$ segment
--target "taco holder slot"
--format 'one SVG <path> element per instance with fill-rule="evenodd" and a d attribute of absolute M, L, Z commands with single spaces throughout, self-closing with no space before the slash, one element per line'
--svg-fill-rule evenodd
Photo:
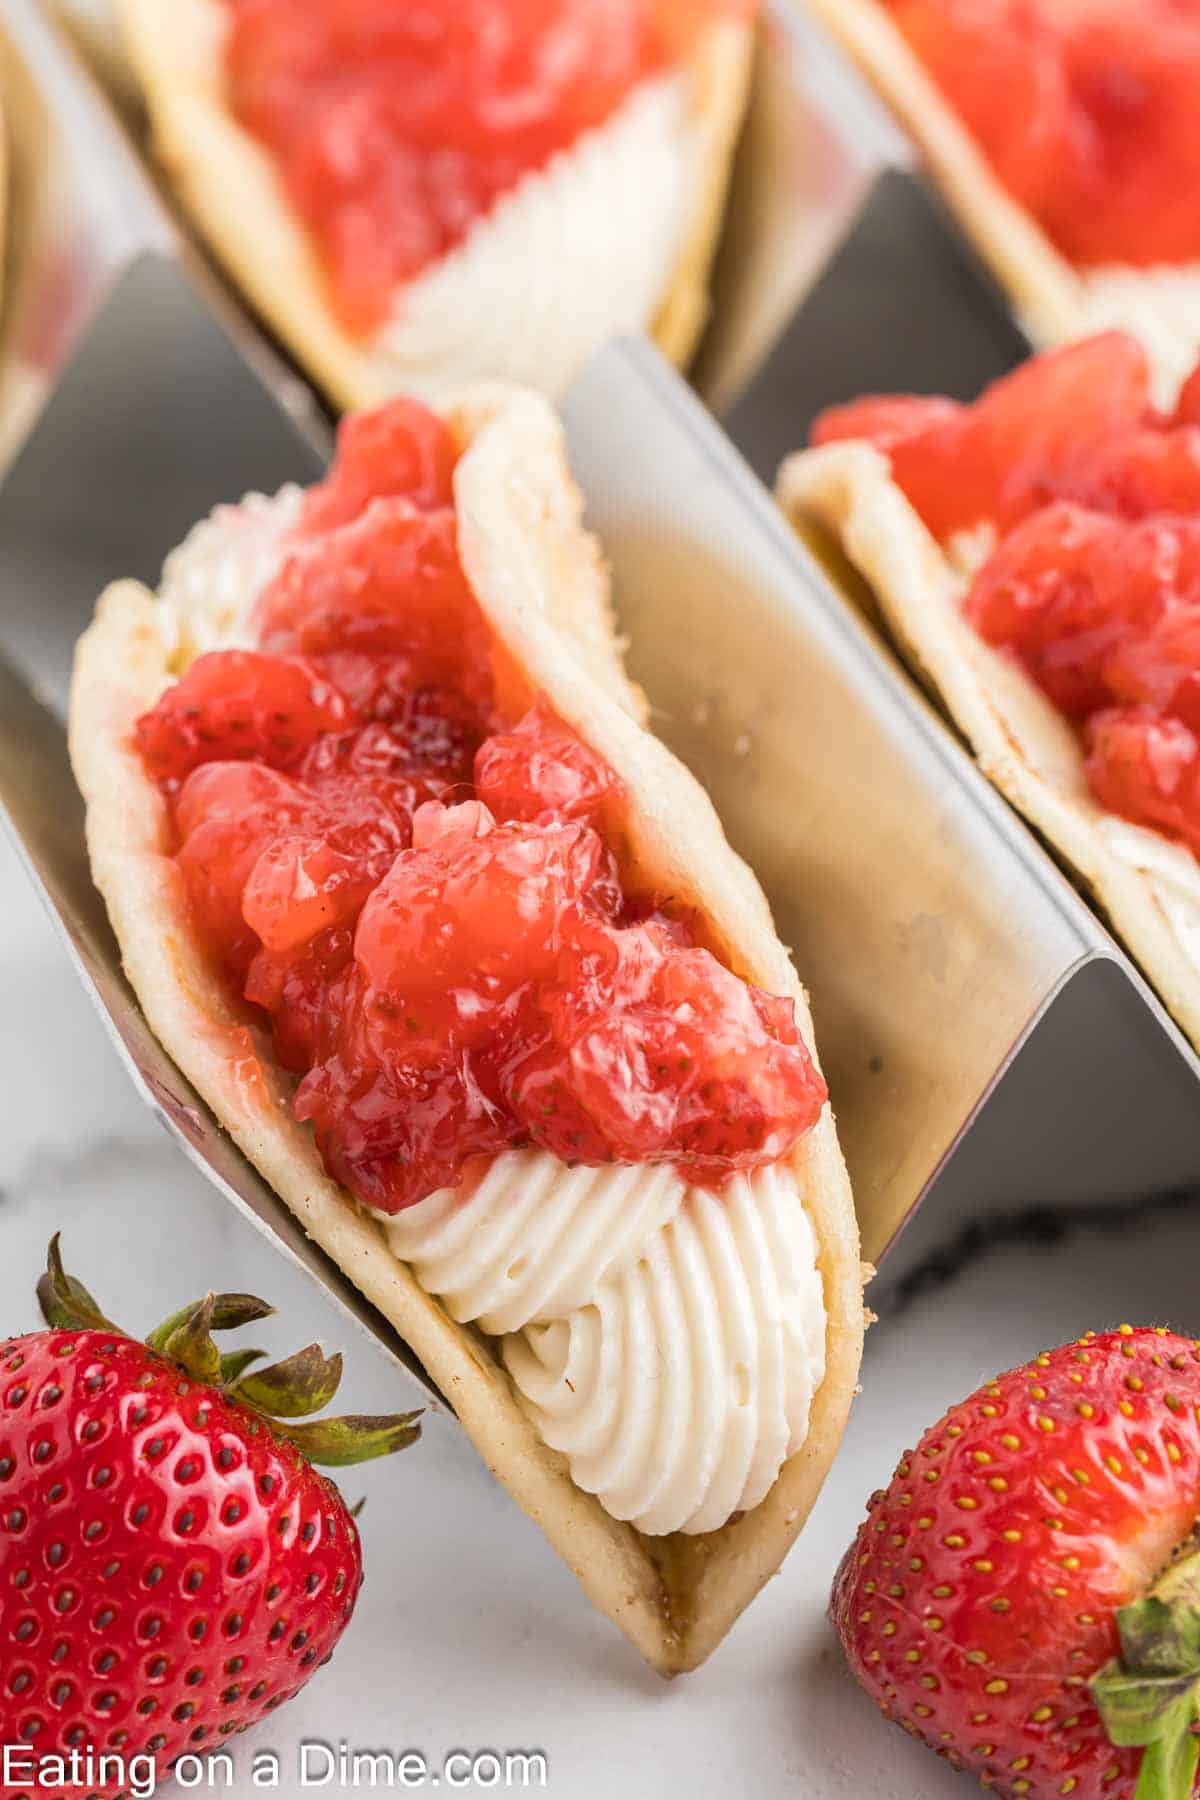
<path fill-rule="evenodd" d="M 1200 1066 L 1125 958 L 798 542 L 700 403 L 648 346 L 617 345 L 597 359 L 565 406 L 574 463 L 611 563 L 634 673 L 653 699 L 657 729 L 707 783 L 734 843 L 757 867 L 808 986 L 871 1258 L 898 1241 L 896 1267 L 983 1210 L 1200 1184 L 1195 1082 Z M 17 108 L 19 219 L 38 234 L 16 245 L 17 318 L 47 303 L 39 269 L 71 269 L 70 320 L 44 360 L 45 406 L 15 456 L 0 495 L 0 798 L 22 853 L 142 1095 L 221 1192 L 418 1375 L 411 1358 L 237 1153 L 151 1037 L 127 987 L 82 848 L 82 809 L 67 762 L 61 719 L 70 649 L 105 581 L 116 573 L 153 578 L 164 554 L 214 502 L 316 475 L 329 442 L 312 399 L 205 274 L 167 218 L 105 106 L 32 0 L 0 0 L 7 56 L 38 105 Z M 57 170 L 55 204 L 38 217 L 38 171 Z M 18 423 L 6 389 L 0 419 L 17 437 L 37 409 L 27 398 Z"/>

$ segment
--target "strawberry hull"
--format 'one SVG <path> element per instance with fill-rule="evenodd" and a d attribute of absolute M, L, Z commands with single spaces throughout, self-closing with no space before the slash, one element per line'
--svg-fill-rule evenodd
<path fill-rule="evenodd" d="M 264 1422 L 137 1343 L 108 1330 L 56 1330 L 11 1340 L 0 1352 L 0 1741 L 41 1758 L 87 1752 L 152 1756 L 161 1776 L 182 1751 L 214 1748 L 291 1697 L 332 1652 L 354 1609 L 362 1574 L 358 1533 L 336 1490 Z M 68 1787 L 70 1796 L 116 1795 L 118 1785 Z"/>

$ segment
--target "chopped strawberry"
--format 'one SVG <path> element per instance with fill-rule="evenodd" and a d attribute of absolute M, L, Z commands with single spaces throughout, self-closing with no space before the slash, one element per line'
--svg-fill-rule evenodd
<path fill-rule="evenodd" d="M 1070 716 L 1080 718 L 1117 700 L 1172 702 L 1185 673 L 1180 662 L 1193 638 L 1178 635 L 1177 620 L 1200 606 L 1200 519 L 1149 519 L 1133 525 L 1060 502 L 1031 516 L 1004 538 L 975 581 L 965 604 L 966 617 L 987 642 L 1012 649 L 1055 704 Z"/>
<path fill-rule="evenodd" d="M 279 1063 L 299 1076 L 294 1111 L 314 1124 L 326 1166 L 360 1198 L 391 1211 L 458 1181 L 472 1156 L 533 1142 L 569 1161 L 675 1161 L 711 1182 L 781 1157 L 817 1121 L 827 1093 L 796 1028 L 791 1002 L 757 993 L 709 954 L 703 919 L 660 915 L 658 895 L 625 891 L 614 851 L 628 840 L 627 795 L 608 763 L 539 697 L 515 723 L 499 717 L 493 666 L 497 645 L 459 562 L 457 518 L 450 503 L 455 451 L 443 424 L 412 402 L 345 424 L 331 477 L 308 497 L 288 561 L 260 599 L 254 616 L 265 650 L 202 658 L 141 724 L 142 758 L 167 795 L 177 840 L 175 855 L 197 936 L 242 997 L 267 1015 Z M 283 682 L 326 705 L 325 714 L 291 718 L 284 744 L 279 696 Z"/>
<path fill-rule="evenodd" d="M 780 1158 L 815 1123 L 827 1094 L 798 1033 L 790 1004 L 759 995 L 667 921 L 616 922 L 622 898 L 611 857 L 597 833 L 581 823 L 495 823 L 486 806 L 471 800 L 451 809 L 430 803 L 416 814 L 412 849 L 399 856 L 363 908 L 355 938 L 355 973 L 324 1056 L 303 1080 L 297 1100 L 298 1116 L 313 1121 L 326 1162 L 348 1186 L 383 1210 L 395 1211 L 461 1179 L 469 1157 L 529 1141 L 570 1162 L 678 1160 L 713 1178 Z"/>
<path fill-rule="evenodd" d="M 476 220 L 522 179 L 610 116 L 638 83 L 665 64 L 655 7 L 649 0 L 422 0 L 419 8 L 375 0 L 225 0 L 231 18 L 225 46 L 225 74 L 231 105 L 242 125 L 264 143 L 327 269 L 332 304 L 349 331 L 365 336 L 382 326 L 402 285 L 463 241 Z M 672 0 L 667 17 L 678 24 L 679 0 Z"/>
<path fill-rule="evenodd" d="M 1172 423 L 1177 426 L 1200 425 L 1200 364 L 1192 372 L 1182 386 Z"/>
<path fill-rule="evenodd" d="M 1110 810 L 1190 843 L 1200 854 L 1200 784 L 1193 778 L 1194 732 L 1200 733 L 1200 369 L 1187 381 L 1174 416 L 1158 415 L 1149 402 L 1145 355 L 1129 338 L 1113 333 L 1031 360 L 967 408 L 921 399 L 869 399 L 826 415 L 813 430 L 816 442 L 861 434 L 887 451 L 895 478 L 937 536 L 982 519 L 996 530 L 998 542 L 966 594 L 965 617 L 987 642 L 1014 655 L 1058 709 L 1080 725 L 1092 792 Z"/>
<path fill-rule="evenodd" d="M 886 0 L 899 27 L 982 147 L 1005 186 L 1034 215 L 1067 258 L 1081 265 L 1187 264 L 1200 257 L 1200 227 L 1194 202 L 1194 172 L 1200 159 L 1200 124 L 1194 99 L 1200 79 L 1200 22 L 1189 0 L 1029 0 Z"/>
<path fill-rule="evenodd" d="M 243 917 L 268 950 L 289 952 L 321 933 L 356 918 L 373 888 L 370 870 L 362 859 L 337 850 L 327 838 L 284 838 L 272 842 L 259 856 L 244 887 L 241 902 Z"/>
<path fill-rule="evenodd" d="M 353 895 L 359 903 L 369 889 L 409 840 L 412 811 L 424 796 L 418 783 L 396 780 L 366 780 L 342 769 L 319 784 L 305 783 L 258 764 L 207 764 L 189 777 L 179 796 L 176 818 L 181 840 L 177 860 L 187 886 L 195 924 L 204 942 L 221 954 L 227 968 L 240 978 L 261 942 L 259 927 L 266 924 L 277 941 L 287 936 L 294 946 L 330 923 L 299 889 L 296 916 L 288 920 L 279 883 L 292 844 L 308 844 L 308 856 L 320 858 L 313 841 L 326 844 L 332 867 L 343 869 L 338 914 L 345 917 Z M 246 911 L 248 885 L 257 873 L 258 882 Z"/>
<path fill-rule="evenodd" d="M 349 415 L 339 425 L 336 460 L 327 478 L 306 492 L 298 531 L 311 534 L 321 533 L 358 519 L 372 500 L 383 498 L 407 498 L 418 510 L 433 512 L 453 506 L 453 479 L 459 451 L 447 423 L 419 402 L 401 397 L 374 411 Z"/>
<path fill-rule="evenodd" d="M 312 665 L 299 658 L 283 658 L 250 651 L 215 651 L 196 660 L 180 680 L 166 690 L 155 706 L 136 722 L 136 742 L 148 770 L 159 781 L 177 784 L 201 764 L 249 758 L 280 770 L 292 765 L 322 734 L 344 730 L 353 720 L 346 698 Z"/>
<path fill-rule="evenodd" d="M 886 453 L 938 427 L 951 426 L 960 420 L 967 408 L 948 398 L 901 394 L 897 395 L 868 395 L 851 402 L 828 409 L 819 416 L 812 429 L 811 440 L 817 446 L 844 440 L 865 440 Z"/>
<path fill-rule="evenodd" d="M 1200 512 L 1200 427 L 1190 424 L 1171 429 L 1146 425 L 1132 427 L 1082 448 L 1079 457 L 1054 485 L 1058 493 L 1096 510 L 1137 520 L 1157 513 L 1182 514 Z"/>
<path fill-rule="evenodd" d="M 1006 529 L 1058 493 L 1071 492 L 1068 480 L 1083 454 L 1116 433 L 1144 424 L 1151 415 L 1149 366 L 1143 349 L 1131 337 L 1115 331 L 1032 359 L 993 384 L 969 407 L 927 400 L 872 401 L 822 416 L 813 428 L 814 443 L 847 434 L 856 422 L 868 438 L 889 452 L 894 477 L 935 536 L 941 539 L 985 521 Z M 914 432 L 904 434 L 905 408 L 910 408 Z"/>
<path fill-rule="evenodd" d="M 1189 1800 L 1196 1768 L 1196 1739 L 1190 1736 L 1200 1691 L 1200 1631 L 1194 1535 L 1200 1492 L 1200 1348 L 1193 1339 L 1125 1326 L 1113 1333 L 1087 1336 L 985 1385 L 930 1429 L 869 1504 L 868 1516 L 843 1561 L 833 1590 L 832 1617 L 855 1674 L 885 1713 L 999 1795 L 1108 1800 L 1137 1793 L 1165 1800 Z M 1178 1706 L 1163 1704 L 1163 1680 L 1175 1675 Z M 1184 1662 L 1171 1662 L 1181 1640 L 1189 1647 Z"/>
<path fill-rule="evenodd" d="M 228 970 L 241 975 L 258 945 L 242 914 L 242 892 L 263 850 L 282 832 L 303 830 L 312 817 L 313 803 L 305 789 L 285 775 L 255 763 L 210 763 L 195 771 L 182 787 L 175 815 L 181 842 L 176 858 L 187 889 L 195 927 L 204 945 L 219 955 Z"/>
<path fill-rule="evenodd" d="M 1200 743 L 1194 730 L 1180 718 L 1159 716 L 1149 709 L 1111 709 L 1093 716 L 1087 731 L 1087 771 L 1090 787 L 1103 807 L 1123 817 L 1178 838 L 1200 856 Z"/>
<path fill-rule="evenodd" d="M 475 785 L 478 796 L 497 819 L 537 822 L 580 820 L 599 826 L 607 806 L 621 797 L 623 789 L 611 769 L 576 733 L 560 723 L 542 701 L 509 732 L 491 735 L 482 746 L 475 762 Z"/>
<path fill-rule="evenodd" d="M 318 656 L 332 651 L 354 649 L 373 654 L 427 656 L 432 662 L 425 679 L 432 682 L 435 670 L 453 671 L 465 658 L 459 634 L 478 640 L 482 627 L 476 604 L 459 564 L 455 515 L 450 508 L 424 512 L 406 497 L 375 499 L 363 515 L 304 546 L 289 561 L 261 599 L 256 623 L 263 647 L 278 655 Z"/>

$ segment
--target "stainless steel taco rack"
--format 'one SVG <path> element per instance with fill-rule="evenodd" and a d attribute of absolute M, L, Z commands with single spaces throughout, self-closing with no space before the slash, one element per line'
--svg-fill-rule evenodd
<path fill-rule="evenodd" d="M 831 583 L 693 393 L 647 346 L 610 350 L 578 384 L 566 405 L 574 464 L 611 561 L 634 674 L 654 700 L 655 728 L 706 783 L 734 843 L 759 874 L 812 998 L 818 1036 L 855 1190 L 866 1255 L 888 1258 L 889 1281 L 961 1222 L 1029 1204 L 1110 1201 L 1200 1184 L 1200 1063 L 1122 952 Z"/>
<path fill-rule="evenodd" d="M 1121 952 L 789 530 L 705 407 L 646 345 L 608 349 L 568 398 L 572 456 L 614 570 L 635 673 L 654 700 L 656 726 L 708 785 L 735 843 L 758 869 L 812 991 L 818 1034 L 858 1195 L 866 1252 L 899 1273 L 963 1221 L 1029 1201 L 1116 1200 L 1200 1184 L 1200 1065 Z M 62 726 L 69 653 L 102 585 L 118 573 L 154 577 L 165 553 L 214 502 L 316 473 L 329 449 L 328 427 L 306 388 L 260 338 L 171 221 L 102 96 L 33 0 L 0 0 L 5 80 L 13 145 L 13 240 L 4 324 L 7 374 L 0 401 L 9 465 L 0 494 L 0 800 L 29 869 L 143 1097 L 217 1188 L 420 1378 L 409 1356 L 236 1152 L 144 1027 L 89 877 Z M 867 92 L 816 38 L 769 44 L 737 191 L 722 310 L 701 374 L 754 450 L 753 380 L 801 293 L 816 294 L 887 225 L 887 192 L 918 193 L 904 147 Z M 830 180 L 806 190 L 820 245 L 777 242 L 771 306 L 738 315 L 737 284 L 749 278 L 738 234 L 777 205 L 756 172 L 773 120 L 821 155 Z M 977 352 L 1003 368 L 1020 342 L 992 297 L 979 298 Z M 940 314 L 926 336 L 950 344 L 970 260 L 951 237 Z"/>

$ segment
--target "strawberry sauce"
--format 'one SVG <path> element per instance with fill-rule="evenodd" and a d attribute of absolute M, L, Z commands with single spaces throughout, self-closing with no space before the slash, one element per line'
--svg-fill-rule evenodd
<path fill-rule="evenodd" d="M 474 223 L 522 179 L 611 117 L 639 83 L 671 66 L 705 18 L 717 11 L 751 11 L 747 0 L 424 0 L 416 7 L 385 0 L 223 0 L 229 15 L 225 70 L 228 102 L 238 122 L 270 152 L 294 209 L 314 240 L 327 273 L 331 303 L 347 331 L 364 337 L 384 324 L 399 288 L 463 241 Z"/>
<path fill-rule="evenodd" d="M 280 1062 L 297 1074 L 296 1117 L 312 1121 L 328 1170 L 367 1203 L 393 1212 L 461 1179 L 469 1158 L 534 1144 L 571 1163 L 672 1161 L 708 1183 L 779 1158 L 815 1123 L 827 1094 L 796 1028 L 792 1004 L 743 983 L 702 944 L 700 924 L 666 897 L 629 889 L 617 859 L 628 803 L 615 773 L 531 690 L 502 705 L 494 641 L 458 561 L 452 487 L 456 450 L 446 426 L 415 404 L 403 401 L 343 425 L 334 471 L 308 495 L 284 566 L 256 605 L 257 648 L 203 655 L 135 727 L 143 762 L 169 803 L 195 931 L 240 993 L 269 1017 Z"/>
<path fill-rule="evenodd" d="M 1066 257 L 1078 265 L 1183 263 L 1200 259 L 1200 211 L 1195 204 L 1195 174 L 1200 152 L 1200 12 L 1187 0 L 927 0 L 885 0 L 900 29 L 978 141 L 1005 187 L 1033 213 Z"/>
<path fill-rule="evenodd" d="M 983 522 L 995 526 L 999 538 L 966 597 L 965 614 L 982 638 L 1013 655 L 1080 732 L 1092 791 L 1105 808 L 1180 840 L 1200 856 L 1200 370 L 1187 382 L 1174 415 L 1164 417 L 1152 406 L 1146 357 L 1133 339 L 1110 334 L 1032 360 L 967 406 L 925 397 L 866 399 L 825 414 L 814 429 L 815 443 L 864 437 L 889 454 L 894 477 L 935 535 L 943 540 Z"/>

